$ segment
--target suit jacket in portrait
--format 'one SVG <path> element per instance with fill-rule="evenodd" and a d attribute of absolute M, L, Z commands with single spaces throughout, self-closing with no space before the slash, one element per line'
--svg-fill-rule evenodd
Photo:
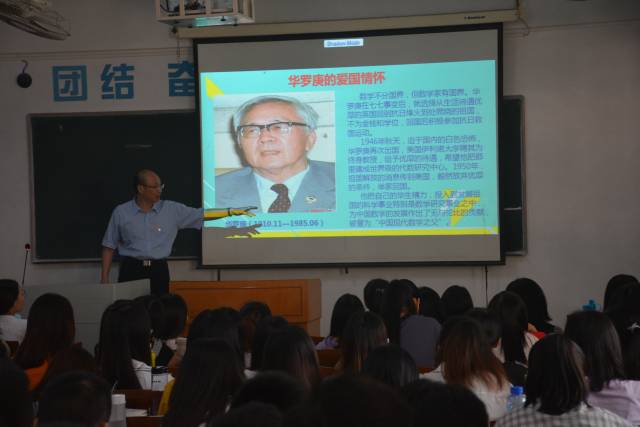
<path fill-rule="evenodd" d="M 292 202 L 289 212 L 311 212 L 334 211 L 336 206 L 335 193 L 335 163 L 309 160 L 309 172 L 305 176 Z M 216 208 L 258 206 L 257 212 L 262 212 L 257 184 L 251 167 L 244 168 L 217 176 L 215 180 L 216 190 Z"/>

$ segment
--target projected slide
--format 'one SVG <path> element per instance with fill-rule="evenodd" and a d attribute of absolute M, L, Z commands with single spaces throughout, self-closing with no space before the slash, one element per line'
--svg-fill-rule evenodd
<path fill-rule="evenodd" d="M 212 72 L 200 72 L 202 144 L 203 199 L 205 208 L 258 206 L 256 218 L 235 217 L 206 224 L 207 227 L 242 227 L 262 223 L 260 238 L 374 236 L 497 235 L 499 230 L 496 138 L 496 61 L 492 59 L 368 66 Z"/>

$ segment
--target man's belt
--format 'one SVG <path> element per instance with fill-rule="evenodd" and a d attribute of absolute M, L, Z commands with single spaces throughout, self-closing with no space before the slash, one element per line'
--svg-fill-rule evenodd
<path fill-rule="evenodd" d="M 166 263 L 166 259 L 140 259 L 132 257 L 124 257 L 130 262 L 132 262 L 139 263 L 142 267 L 149 268 L 155 265 Z"/>

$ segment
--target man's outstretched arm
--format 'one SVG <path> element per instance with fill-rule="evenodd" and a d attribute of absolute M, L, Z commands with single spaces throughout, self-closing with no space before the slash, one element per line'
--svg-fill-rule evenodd
<path fill-rule="evenodd" d="M 231 216 L 239 216 L 243 215 L 252 217 L 256 215 L 250 211 L 258 208 L 254 206 L 248 206 L 250 207 L 230 208 L 225 208 L 205 209 L 204 214 L 204 221 L 214 220 Z"/>

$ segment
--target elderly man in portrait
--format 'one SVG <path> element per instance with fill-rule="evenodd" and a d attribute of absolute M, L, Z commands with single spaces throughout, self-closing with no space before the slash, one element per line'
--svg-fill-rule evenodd
<path fill-rule="evenodd" d="M 280 213 L 285 212 L 319 212 L 335 210 L 335 163 L 310 160 L 306 157 L 315 145 L 318 115 L 312 107 L 294 98 L 282 96 L 260 96 L 246 102 L 238 108 L 233 117 L 233 126 L 237 143 L 248 167 L 216 176 L 216 206 L 254 205 L 258 207 L 258 212 Z"/>

